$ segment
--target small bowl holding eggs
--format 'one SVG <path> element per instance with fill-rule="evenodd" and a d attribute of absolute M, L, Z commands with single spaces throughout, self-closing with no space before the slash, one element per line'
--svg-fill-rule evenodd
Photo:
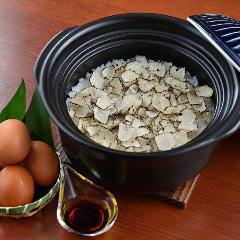
<path fill-rule="evenodd" d="M 24 123 L 24 120 L 9 118 L 0 122 L 0 216 L 24 217 L 33 215 L 48 203 L 55 195 L 58 191 L 59 187 L 59 181 L 60 163 L 53 147 L 49 144 L 45 142 L 39 137 L 33 136 L 31 127 L 30 129 L 28 124 Z M 35 109 L 37 111 L 36 106 Z"/>

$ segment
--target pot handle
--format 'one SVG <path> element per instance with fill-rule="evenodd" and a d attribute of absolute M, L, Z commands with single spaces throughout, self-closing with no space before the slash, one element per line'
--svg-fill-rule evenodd
<path fill-rule="evenodd" d="M 47 55 L 51 53 L 56 46 L 57 45 L 69 34 L 77 28 L 79 27 L 77 26 L 76 26 L 64 30 L 55 35 L 51 40 L 47 42 L 41 51 L 34 65 L 33 70 L 33 78 L 37 83 L 38 86 L 38 82 L 37 82 L 39 78 L 38 76 L 40 75 L 39 69 L 41 69 L 37 66 L 41 66 L 46 58 Z"/>
<path fill-rule="evenodd" d="M 226 138 L 232 135 L 239 130 L 240 126 L 240 116 L 238 116 L 238 120 L 237 118 L 232 125 L 234 126 L 232 128 L 227 130 L 227 132 L 223 134 L 223 135 L 219 137 L 219 140 Z M 240 112 L 240 109 L 239 110 Z"/>
<path fill-rule="evenodd" d="M 218 140 L 220 140 L 228 137 L 236 132 L 240 129 L 240 94 L 236 100 L 236 105 L 234 109 L 233 108 L 230 114 L 229 120 L 226 127 L 222 129 L 220 130 L 222 130 L 219 135 L 218 138 Z M 240 89 L 240 74 L 237 70 L 236 73 L 239 86 Z"/>

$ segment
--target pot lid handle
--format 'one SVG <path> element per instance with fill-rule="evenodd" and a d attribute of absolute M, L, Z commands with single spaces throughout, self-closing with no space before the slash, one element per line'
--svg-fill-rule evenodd
<path fill-rule="evenodd" d="M 190 16 L 186 19 L 203 34 L 223 55 L 240 73 L 240 21 L 227 16 L 222 15 L 218 14 L 202 14 L 200 15 L 196 15 Z"/>

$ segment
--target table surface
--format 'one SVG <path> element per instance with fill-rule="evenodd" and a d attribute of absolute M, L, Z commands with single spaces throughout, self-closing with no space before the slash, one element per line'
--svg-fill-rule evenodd
<path fill-rule="evenodd" d="M 14 93 L 22 78 L 26 80 L 28 91 L 28 103 L 35 85 L 32 79 L 32 68 L 38 54 L 47 41 L 58 32 L 68 27 L 82 24 L 107 15 L 129 12 L 153 12 L 174 15 L 185 20 L 188 15 L 203 13 L 222 13 L 240 19 L 240 0 L 214 0 L 210 1 L 206 0 L 197 1 L 185 0 L 172 1 L 172 0 L 153 1 L 137 0 L 139 1 L 100 0 L 0 0 L 0 109 L 5 105 Z M 174 239 L 199 239 L 203 240 L 210 239 L 240 239 L 240 134 L 238 133 L 221 143 L 208 167 L 202 173 L 187 208 L 183 210 L 177 209 L 149 198 L 135 194 L 129 195 L 117 194 L 120 212 L 116 223 L 110 231 L 97 238 L 108 240 L 161 239 L 169 240 Z M 25 219 L 18 219 L 0 218 L 0 240 L 7 240 L 32 239 L 39 240 L 81 239 L 81 237 L 68 233 L 58 225 L 56 218 L 56 198 L 51 203 L 36 215 Z"/>

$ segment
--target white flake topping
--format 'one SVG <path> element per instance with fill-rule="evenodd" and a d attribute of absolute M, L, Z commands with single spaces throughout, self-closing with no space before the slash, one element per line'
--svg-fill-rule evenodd
<path fill-rule="evenodd" d="M 74 123 L 78 126 L 79 130 L 94 141 L 104 146 L 122 151 L 137 152 L 164 151 L 173 149 L 181 146 L 190 141 L 204 130 L 212 118 L 214 110 L 214 103 L 211 98 L 213 94 L 213 89 L 206 85 L 199 86 L 199 82 L 196 76 L 191 77 L 190 73 L 183 68 L 174 67 L 171 62 L 165 62 L 150 60 L 143 56 L 137 56 L 128 60 L 119 59 L 103 64 L 92 71 L 86 74 L 85 78 L 80 78 L 78 83 L 74 86 L 68 94 L 68 98 L 66 101 L 68 112 Z"/>

